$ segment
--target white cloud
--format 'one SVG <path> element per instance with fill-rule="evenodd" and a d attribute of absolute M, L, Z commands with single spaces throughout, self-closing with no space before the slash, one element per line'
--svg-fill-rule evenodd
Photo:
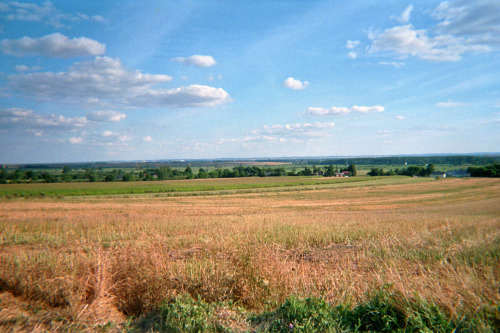
<path fill-rule="evenodd" d="M 451 35 L 461 39 L 464 44 L 471 46 L 481 46 L 491 48 L 496 48 L 500 46 L 500 2 L 488 0 L 477 0 L 473 1 L 463 0 L 456 0 L 454 1 L 446 1 L 442 2 L 434 9 L 433 14 L 434 18 L 442 21 L 435 27 L 431 29 L 437 33 Z"/>
<path fill-rule="evenodd" d="M 153 85 L 170 81 L 171 77 L 167 75 L 160 75 L 144 74 L 139 71 L 129 71 L 124 68 L 120 60 L 107 57 L 97 57 L 92 61 L 75 63 L 68 72 L 16 74 L 8 76 L 10 88 L 42 100 L 59 101 L 87 106 L 130 107 L 187 107 L 214 106 L 231 100 L 229 94 L 221 88 L 199 85 L 195 85 L 170 89 L 152 89 Z M 89 117 L 97 117 L 100 115 L 91 113 Z"/>
<path fill-rule="evenodd" d="M 396 119 L 400 120 L 404 120 L 404 116 L 399 115 L 395 117 Z"/>
<path fill-rule="evenodd" d="M 441 107 L 460 107 L 465 106 L 468 104 L 466 103 L 457 102 L 449 101 L 447 102 L 440 102 L 435 104 L 436 106 Z"/>
<path fill-rule="evenodd" d="M 412 25 L 404 25 L 391 28 L 386 30 L 375 38 L 369 49 L 370 52 L 380 52 L 387 51 L 395 53 L 405 57 L 411 55 L 424 60 L 437 61 L 456 61 L 461 59 L 461 55 L 467 51 L 471 51 L 470 47 L 460 44 L 460 41 L 451 36 L 444 36 L 428 37 L 426 30 L 415 30 Z"/>
<path fill-rule="evenodd" d="M 25 3 L 14 1 L 6 3 L 0 3 L 0 10 L 6 14 L 2 17 L 8 21 L 43 22 L 56 28 L 61 28 L 67 26 L 68 23 L 73 23 L 87 20 L 91 20 L 97 22 L 103 22 L 104 18 L 98 14 L 91 17 L 87 15 L 79 13 L 75 14 L 65 13 L 57 9 L 49 0 L 40 5 L 33 3 Z"/>
<path fill-rule="evenodd" d="M 209 67 L 213 66 L 217 63 L 216 62 L 212 56 L 200 55 L 192 55 L 194 56 L 186 57 L 180 57 L 172 58 L 171 60 L 185 65 L 199 67 Z"/>
<path fill-rule="evenodd" d="M 413 9 L 413 5 L 410 4 L 401 14 L 399 17 L 393 17 L 393 18 L 402 23 L 407 23 L 409 22 L 411 13 Z"/>
<path fill-rule="evenodd" d="M 30 67 L 25 65 L 17 65 L 16 67 L 15 65 L 15 70 L 19 72 L 33 71 L 37 71 L 41 69 L 41 67 L 39 66 L 34 66 Z"/>
<path fill-rule="evenodd" d="M 327 123 L 315 122 L 316 123 L 290 124 L 280 125 L 280 124 L 269 126 L 265 125 L 262 129 L 254 130 L 250 133 L 256 135 L 280 135 L 305 136 L 309 136 L 313 137 L 322 135 L 325 129 L 333 128 L 336 125 L 332 122 Z"/>
<path fill-rule="evenodd" d="M 361 42 L 358 40 L 353 41 L 349 40 L 346 43 L 346 48 L 350 49 L 354 49 L 355 48 L 359 45 L 360 45 Z"/>
<path fill-rule="evenodd" d="M 141 139 L 145 142 L 152 142 L 152 140 L 153 140 L 151 136 L 146 136 Z"/>
<path fill-rule="evenodd" d="M 2 108 L 0 111 L 0 123 L 1 127 L 28 129 L 61 129 L 68 130 L 81 128 L 87 125 L 87 119 L 84 117 L 78 117 L 70 118 L 59 115 L 52 114 L 48 115 L 43 115 L 35 113 L 33 110 L 18 108 Z"/>
<path fill-rule="evenodd" d="M 99 15 L 93 15 L 90 19 L 93 21 L 101 23 L 106 21 L 105 20 L 103 16 Z"/>
<path fill-rule="evenodd" d="M 309 107 L 308 110 L 302 113 L 304 115 L 325 116 L 330 115 L 347 115 L 353 113 L 362 113 L 366 114 L 367 113 L 382 112 L 386 109 L 382 106 L 377 105 L 375 106 L 359 106 L 355 105 L 350 108 L 344 107 L 336 107 L 334 106 L 328 109 L 324 108 L 313 107 Z"/>
<path fill-rule="evenodd" d="M 290 77 L 285 80 L 284 79 L 283 85 L 287 88 L 295 90 L 302 90 L 307 88 L 309 84 L 309 82 L 307 81 L 303 81 L 297 80 L 292 77 Z"/>
<path fill-rule="evenodd" d="M 246 136 L 235 138 L 229 138 L 219 139 L 214 142 L 215 145 L 241 145 L 244 147 L 249 148 L 252 144 L 269 143 L 277 143 L 277 144 L 293 142 L 294 143 L 311 143 L 331 136 L 331 129 L 336 125 L 332 122 L 325 123 L 319 122 L 313 123 L 279 124 L 268 126 L 267 124 L 261 128 L 253 130 Z"/>
<path fill-rule="evenodd" d="M 118 122 L 126 118 L 126 115 L 122 113 L 115 111 L 110 111 L 93 111 L 87 114 L 87 119 L 92 121 L 105 122 Z"/>
<path fill-rule="evenodd" d="M 102 136 L 106 137 L 110 137 L 115 135 L 115 133 L 111 131 L 107 131 L 109 130 L 105 131 L 102 133 Z"/>
<path fill-rule="evenodd" d="M 130 136 L 120 133 L 107 130 L 106 131 L 102 132 L 101 138 L 99 138 L 99 135 L 92 135 L 90 136 L 93 142 L 98 141 L 100 140 L 98 139 L 107 138 L 102 140 L 104 140 L 109 143 L 109 142 L 113 141 L 114 142 L 125 142 L 133 140 Z"/>
<path fill-rule="evenodd" d="M 72 144 L 82 144 L 83 142 L 83 138 L 81 137 L 70 137 L 69 142 Z"/>
<path fill-rule="evenodd" d="M 392 66 L 398 68 L 403 66 L 407 64 L 404 62 L 397 62 L 393 61 L 389 62 L 382 61 L 377 64 L 379 65 Z"/>
<path fill-rule="evenodd" d="M 410 24 L 394 27 L 377 34 L 370 30 L 368 38 L 372 40 L 372 45 L 367 49 L 371 52 L 385 52 L 394 53 L 402 57 L 412 56 L 429 61 L 459 61 L 464 53 L 488 52 L 500 47 L 500 3 L 484 0 L 473 1 L 461 0 L 445 1 L 439 4 L 432 13 L 432 17 L 441 21 L 429 29 L 416 29 Z M 403 23 L 408 23 L 412 8 L 410 4 L 398 20 Z"/>
<path fill-rule="evenodd" d="M 40 55 L 49 57 L 64 58 L 83 56 L 92 56 L 104 54 L 105 50 L 105 45 L 91 39 L 83 37 L 75 38 L 71 39 L 59 33 L 55 33 L 36 39 L 26 37 L 16 40 L 2 40 L 0 45 L 1 49 L 4 54 L 13 55 L 17 57 L 21 57 L 31 55 Z"/>
<path fill-rule="evenodd" d="M 221 88 L 216 88 L 203 85 L 189 85 L 191 86 L 168 89 L 159 89 L 153 90 L 151 89 L 140 94 L 131 99 L 131 103 L 138 106 L 155 107 L 171 107 L 175 108 L 192 107 L 212 107 L 230 101 L 231 99 L 228 93 Z"/>
<path fill-rule="evenodd" d="M 348 52 L 348 57 L 352 59 L 356 59 L 358 56 L 357 52 L 356 52 L 350 51 L 352 52 Z"/>

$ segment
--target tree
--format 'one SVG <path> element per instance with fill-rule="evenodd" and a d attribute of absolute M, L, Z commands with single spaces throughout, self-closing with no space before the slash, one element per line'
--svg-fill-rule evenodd
<path fill-rule="evenodd" d="M 300 172 L 301 175 L 305 176 L 309 176 L 313 174 L 312 170 L 308 167 L 305 167 L 303 171 Z"/>
<path fill-rule="evenodd" d="M 335 170 L 333 165 L 329 165 L 327 168 L 326 172 L 324 176 L 327 177 L 333 177 L 335 174 Z"/>
<path fill-rule="evenodd" d="M 123 179 L 122 179 L 124 182 L 133 181 L 135 180 L 135 177 L 133 173 L 132 172 L 128 172 L 130 173 L 127 173 L 123 175 Z"/>
<path fill-rule="evenodd" d="M 64 174 L 70 173 L 71 172 L 71 168 L 68 166 L 64 166 L 62 172 Z"/>
<path fill-rule="evenodd" d="M 198 174 L 198 178 L 203 179 L 207 178 L 209 177 L 208 173 L 204 168 L 200 168 Z"/>
<path fill-rule="evenodd" d="M 72 180 L 72 178 L 71 174 L 67 173 L 63 173 L 61 176 L 62 181 L 65 182 L 71 182 Z"/>
<path fill-rule="evenodd" d="M 350 164 L 346 170 L 350 172 L 350 176 L 356 176 L 357 172 L 357 170 L 355 164 Z"/>
<path fill-rule="evenodd" d="M 434 171 L 435 173 L 435 168 L 434 164 L 430 163 L 432 164 L 428 164 L 426 170 L 426 176 L 430 176 Z"/>
<path fill-rule="evenodd" d="M 95 170 L 96 169 L 86 169 L 85 174 L 85 179 L 86 177 L 89 181 L 90 182 L 96 182 L 97 180 L 97 174 Z"/>
<path fill-rule="evenodd" d="M 51 174 L 47 173 L 43 173 L 42 176 L 45 182 L 48 183 L 53 183 L 57 182 L 57 179 Z"/>
<path fill-rule="evenodd" d="M 372 168 L 368 174 L 370 176 L 383 176 L 384 174 L 384 170 L 381 168 Z"/>
<path fill-rule="evenodd" d="M 115 176 L 113 174 L 109 174 L 105 176 L 104 181 L 107 182 L 111 182 L 115 180 Z"/>

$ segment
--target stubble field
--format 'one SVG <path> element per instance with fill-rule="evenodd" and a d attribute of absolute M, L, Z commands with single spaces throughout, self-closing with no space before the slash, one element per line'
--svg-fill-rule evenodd
<path fill-rule="evenodd" d="M 423 180 L 408 178 L 379 178 L 356 183 L 298 184 L 292 187 L 256 188 L 246 192 L 204 193 L 175 196 L 158 195 L 54 197 L 42 198 L 4 198 L 0 202 L 0 331 L 85 331 L 160 330 L 168 325 L 163 309 L 180 297 L 190 296 L 200 304 L 213 304 L 214 309 L 209 320 L 232 331 L 268 330 L 264 320 L 249 320 L 252 314 L 271 312 L 293 296 L 298 298 L 315 297 L 331 305 L 352 308 L 370 299 L 375 291 L 382 291 L 393 296 L 401 307 L 417 302 L 438 308 L 454 326 L 473 320 L 476 330 L 495 331 L 498 320 L 500 269 L 500 179 L 469 179 Z M 197 186 L 195 181 L 183 181 L 185 186 Z"/>

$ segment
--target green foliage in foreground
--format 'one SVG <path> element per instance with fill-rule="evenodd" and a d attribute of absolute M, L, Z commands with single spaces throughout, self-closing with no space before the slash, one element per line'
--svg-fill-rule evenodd
<path fill-rule="evenodd" d="M 386 286 L 369 294 L 368 300 L 353 307 L 346 305 L 332 306 L 320 298 L 312 297 L 303 299 L 291 296 L 283 304 L 275 310 L 254 315 L 246 318 L 242 315 L 239 329 L 246 327 L 245 331 L 268 332 L 450 332 L 494 332 L 499 319 L 494 316 L 495 309 L 478 309 L 473 313 L 459 318 L 448 315 L 434 303 L 426 301 L 417 296 L 412 299 L 405 298 L 402 294 L 390 291 Z M 159 310 L 159 320 L 154 327 L 162 332 L 230 332 L 234 331 L 221 318 L 219 310 L 229 308 L 230 304 L 221 304 L 215 305 L 207 303 L 200 299 L 196 300 L 188 295 L 181 295 L 171 301 L 164 303 Z M 238 313 L 243 314 L 243 310 L 237 309 Z"/>

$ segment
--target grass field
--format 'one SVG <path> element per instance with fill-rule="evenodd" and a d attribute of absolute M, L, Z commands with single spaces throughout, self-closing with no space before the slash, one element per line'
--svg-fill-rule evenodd
<path fill-rule="evenodd" d="M 41 196 L 55 196 L 59 197 L 68 196 L 124 195 L 135 194 L 159 194 L 163 193 L 170 194 L 181 193 L 188 196 L 191 191 L 193 195 L 208 194 L 212 192 L 227 191 L 257 189 L 266 189 L 278 190 L 289 187 L 301 187 L 308 188 L 312 185 L 327 186 L 359 186 L 382 183 L 389 184 L 429 181 L 429 178 L 410 179 L 404 176 L 390 178 L 377 177 L 334 178 L 316 177 L 265 177 L 214 179 L 178 180 L 147 182 L 143 181 L 133 182 L 99 182 L 57 183 L 9 184 L 0 186 L 0 197 L 9 198 Z"/>
<path fill-rule="evenodd" d="M 442 180 L 402 177 L 336 179 L 284 177 L 177 181 L 148 183 L 25 184 L 0 186 L 0 288 L 0 330 L 15 332 L 126 331 L 277 331 L 419 331 L 497 331 L 499 326 L 500 238 L 500 180 L 475 178 Z"/>

